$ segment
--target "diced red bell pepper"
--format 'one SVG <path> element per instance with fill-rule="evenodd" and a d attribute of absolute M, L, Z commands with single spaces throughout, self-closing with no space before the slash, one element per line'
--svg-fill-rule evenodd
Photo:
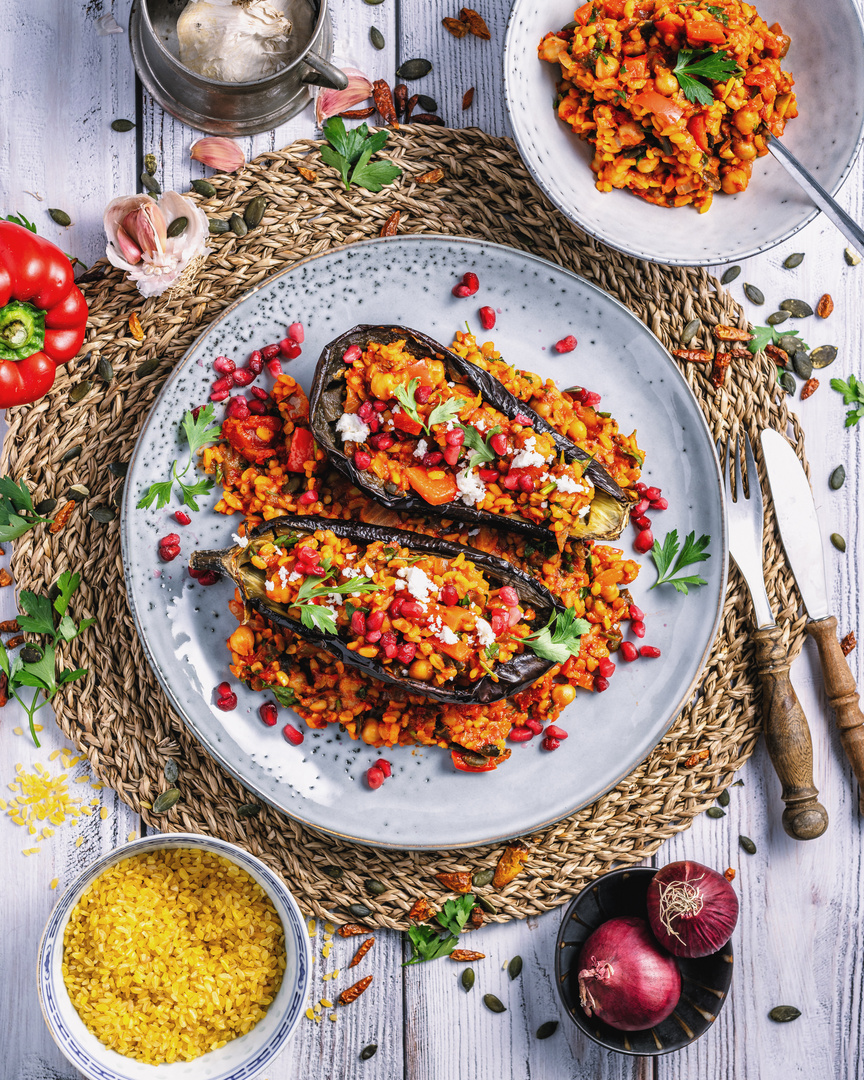
<path fill-rule="evenodd" d="M 646 55 L 631 57 L 626 57 L 624 61 L 624 73 L 629 82 L 647 79 L 648 75 Z"/>
<path fill-rule="evenodd" d="M 296 427 L 293 433 L 285 466 L 288 471 L 302 473 L 306 462 L 314 459 L 314 439 L 310 429 Z"/>
<path fill-rule="evenodd" d="M 275 451 L 271 444 L 276 434 L 282 428 L 282 421 L 279 417 L 254 415 L 242 420 L 234 417 L 227 417 L 222 423 L 222 433 L 232 447 L 236 450 L 248 461 L 259 465 L 275 455 Z M 270 432 L 270 438 L 262 438 L 260 431 Z"/>
<path fill-rule="evenodd" d="M 684 27 L 684 20 L 680 17 L 676 15 L 669 15 L 655 22 L 655 29 L 660 35 L 673 34 L 673 35 L 683 31 Z"/>
<path fill-rule="evenodd" d="M 633 99 L 634 104 L 646 109 L 658 117 L 665 126 L 673 125 L 680 119 L 684 112 L 683 107 L 678 105 L 672 100 L 652 90 L 645 90 L 636 95 Z"/>
<path fill-rule="evenodd" d="M 710 153 L 709 146 L 707 140 L 706 123 L 704 115 L 700 113 L 691 117 L 687 124 L 688 130 L 699 148 L 705 153 Z"/>
<path fill-rule="evenodd" d="M 419 423 L 411 418 L 402 408 L 393 410 L 393 425 L 398 429 L 412 435 L 419 435 L 423 430 L 423 426 Z"/>
<path fill-rule="evenodd" d="M 482 766 L 477 766 L 467 763 L 461 751 L 453 750 L 450 755 L 456 770 L 471 773 L 478 773 L 490 771 L 494 771 L 497 766 L 494 760 L 487 758 L 486 763 Z"/>
<path fill-rule="evenodd" d="M 445 643 L 434 637 L 432 641 L 436 649 L 445 654 L 462 663 L 465 663 L 471 654 L 472 649 L 470 645 L 464 642 L 460 641 L 453 643 Z"/>
<path fill-rule="evenodd" d="M 726 34 L 722 25 L 718 21 L 701 19 L 699 20 L 691 19 L 686 22 L 688 42 L 695 44 L 715 44 L 722 45 L 726 44 Z"/>
<path fill-rule="evenodd" d="M 593 2 L 589 2 L 584 4 L 574 12 L 574 20 L 584 27 L 594 20 L 592 14 L 595 10 L 595 6 Z"/>
<path fill-rule="evenodd" d="M 452 473 L 446 471 L 442 477 L 431 478 L 427 470 L 417 467 L 406 469 L 406 476 L 412 488 L 430 505 L 441 505 L 452 502 L 455 498 L 458 491 L 455 478 Z M 443 470 L 433 470 L 432 472 L 443 472 Z"/>
<path fill-rule="evenodd" d="M 625 0 L 604 0 L 603 6 L 606 17 L 616 19 L 620 19 L 624 17 L 625 11 Z"/>

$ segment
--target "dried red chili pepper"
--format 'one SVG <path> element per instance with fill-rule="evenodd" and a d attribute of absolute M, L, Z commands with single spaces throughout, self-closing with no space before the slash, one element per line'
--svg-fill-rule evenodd
<path fill-rule="evenodd" d="M 339 117 L 345 119 L 366 119 L 372 116 L 376 110 L 374 106 L 370 106 L 360 109 L 347 110 L 338 114 Z"/>
<path fill-rule="evenodd" d="M 9 620 L 0 621 L 0 633 L 14 633 L 19 631 L 20 627 L 17 620 L 13 618 Z"/>
<path fill-rule="evenodd" d="M 856 647 L 857 643 L 855 632 L 850 632 L 843 637 L 840 643 L 842 652 L 844 656 L 848 656 Z"/>
<path fill-rule="evenodd" d="M 0 708 L 2 708 L 8 703 L 8 676 L 4 673 L 0 673 Z"/>
<path fill-rule="evenodd" d="M 732 355 L 728 352 L 717 352 L 714 357 L 713 363 L 710 375 L 710 382 L 716 388 L 720 388 L 725 379 Z"/>
<path fill-rule="evenodd" d="M 67 501 L 57 514 L 53 522 L 49 527 L 49 532 L 55 534 L 61 531 L 67 524 L 75 508 L 76 504 L 74 500 Z"/>
<path fill-rule="evenodd" d="M 373 975 L 368 975 L 353 985 L 342 992 L 339 997 L 339 1002 L 342 1006 L 349 1004 L 358 998 L 368 987 L 371 983 L 373 979 Z"/>
<path fill-rule="evenodd" d="M 753 336 L 748 331 L 722 324 L 714 327 L 712 332 L 715 338 L 721 341 L 725 341 L 744 342 L 752 340 Z"/>
<path fill-rule="evenodd" d="M 137 313 L 133 312 L 128 316 L 128 324 L 131 335 L 135 340 L 140 342 L 144 340 L 144 331 Z"/>
<path fill-rule="evenodd" d="M 12 576 L 8 572 L 5 568 L 0 568 L 0 587 L 7 587 L 12 584 L 13 580 Z"/>
<path fill-rule="evenodd" d="M 386 124 L 399 128 L 398 118 L 392 92 L 388 83 L 384 80 L 378 79 L 373 84 L 373 99 L 376 107 Z"/>
<path fill-rule="evenodd" d="M 469 32 L 468 27 L 464 21 L 451 17 L 446 17 L 442 19 L 442 24 L 452 35 L 458 39 L 465 37 Z"/>
<path fill-rule="evenodd" d="M 820 318 L 827 319 L 834 310 L 834 302 L 830 294 L 825 293 L 820 299 L 817 305 L 816 313 Z"/>
<path fill-rule="evenodd" d="M 349 969 L 358 965 L 375 943 L 375 937 L 370 937 L 361 945 L 350 962 L 348 966 Z"/>
<path fill-rule="evenodd" d="M 426 921 L 436 913 L 426 898 L 420 897 L 414 903 L 408 913 L 407 919 L 417 921 Z"/>
<path fill-rule="evenodd" d="M 301 166 L 296 166 L 298 173 L 308 182 L 313 184 L 317 182 L 318 176 L 317 172 L 311 169 Z"/>
<path fill-rule="evenodd" d="M 765 352 L 778 366 L 785 367 L 789 364 L 789 357 L 786 351 L 775 345 L 769 343 L 765 348 Z"/>
<path fill-rule="evenodd" d="M 450 955 L 450 959 L 457 962 L 473 962 L 485 958 L 486 954 L 479 952 L 469 950 L 455 949 Z"/>
<path fill-rule="evenodd" d="M 346 938 L 370 933 L 370 928 L 358 924 L 348 923 L 338 928 L 337 932 L 339 936 Z"/>
<path fill-rule="evenodd" d="M 412 122 L 415 123 L 428 126 L 446 126 L 443 118 L 436 114 L 422 113 L 412 117 Z"/>
<path fill-rule="evenodd" d="M 684 763 L 684 767 L 691 768 L 707 760 L 709 756 L 709 751 L 706 749 L 694 753 L 689 756 Z"/>
<path fill-rule="evenodd" d="M 801 400 L 804 400 L 810 397 L 818 388 L 820 384 L 819 380 L 816 378 L 810 378 L 805 382 L 800 395 Z"/>
<path fill-rule="evenodd" d="M 473 907 L 470 915 L 468 924 L 470 929 L 479 929 L 485 924 L 485 916 L 483 910 L 478 906 Z"/>
<path fill-rule="evenodd" d="M 400 210 L 394 211 L 383 225 L 379 235 L 383 237 L 396 235 L 401 215 Z"/>
<path fill-rule="evenodd" d="M 467 110 L 472 105 L 475 94 L 475 88 L 471 87 L 463 94 L 462 107 L 463 111 Z"/>
<path fill-rule="evenodd" d="M 709 363 L 713 362 L 713 354 L 704 350 L 692 349 L 674 349 L 671 354 L 686 363 Z"/>
<path fill-rule="evenodd" d="M 728 867 L 724 872 L 724 877 L 727 881 L 732 882 L 736 875 L 736 871 L 733 867 Z"/>
<path fill-rule="evenodd" d="M 435 874 L 435 878 L 447 889 L 458 893 L 465 894 L 470 892 L 472 887 L 471 874 L 468 872 L 442 872 Z"/>
<path fill-rule="evenodd" d="M 408 97 L 408 90 L 407 85 L 403 83 L 398 83 L 394 88 L 394 100 L 397 113 L 400 115 L 404 114 L 406 110 Z"/>
<path fill-rule="evenodd" d="M 484 40 L 491 40 L 491 34 L 485 21 L 476 10 L 463 7 L 460 12 L 460 20 L 467 25 L 470 32 L 475 36 Z"/>
<path fill-rule="evenodd" d="M 19 634 L 9 639 L 4 645 L 7 650 L 11 650 L 16 648 L 23 644 L 25 640 L 25 636 L 23 634 Z"/>
<path fill-rule="evenodd" d="M 436 168 L 420 175 L 415 178 L 418 184 L 437 184 L 444 176 L 444 170 L 440 168 Z"/>
<path fill-rule="evenodd" d="M 407 123 L 411 119 L 411 115 L 414 109 L 419 104 L 419 95 L 414 94 L 407 101 L 405 112 L 405 122 Z"/>

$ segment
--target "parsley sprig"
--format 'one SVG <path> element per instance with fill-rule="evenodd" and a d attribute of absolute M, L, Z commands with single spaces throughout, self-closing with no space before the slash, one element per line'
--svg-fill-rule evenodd
<path fill-rule="evenodd" d="M 335 635 L 337 628 L 332 612 L 326 607 L 316 604 L 314 600 L 334 594 L 375 592 L 381 587 L 365 576 L 357 576 L 339 585 L 327 584 L 325 579 L 308 576 L 298 590 L 296 606 L 300 609 L 301 623 L 308 628 Z"/>
<path fill-rule="evenodd" d="M 489 439 L 502 430 L 500 426 L 495 426 L 487 432 L 485 437 L 473 426 L 460 424 L 459 426 L 464 433 L 464 444 L 474 451 L 469 459 L 469 467 L 473 468 L 485 462 L 494 460 L 496 455 L 489 445 Z"/>
<path fill-rule="evenodd" d="M 695 531 L 688 534 L 680 551 L 677 530 L 672 530 L 666 537 L 662 546 L 655 540 L 651 553 L 658 572 L 658 578 L 650 589 L 665 584 L 671 584 L 678 592 L 688 595 L 688 586 L 698 587 L 707 584 L 706 580 L 697 575 L 676 577 L 685 566 L 704 561 L 712 556 L 704 551 L 710 542 L 709 536 L 704 535 L 695 541 Z"/>
<path fill-rule="evenodd" d="M 15 540 L 38 524 L 49 523 L 51 519 L 37 514 L 33 506 L 32 499 L 26 484 L 23 480 L 17 483 L 10 477 L 4 475 L 0 480 L 0 542 Z"/>
<path fill-rule="evenodd" d="M 380 130 L 370 136 L 366 122 L 350 130 L 346 130 L 343 119 L 333 116 L 323 124 L 323 133 L 330 146 L 322 146 L 321 155 L 324 161 L 339 171 L 347 192 L 353 184 L 377 193 L 386 184 L 390 183 L 402 174 L 402 170 L 388 160 L 371 161 L 371 156 L 381 150 L 387 141 L 388 131 Z"/>
<path fill-rule="evenodd" d="M 409 927 L 408 934 L 412 947 L 412 955 L 403 967 L 448 956 L 452 953 L 458 942 L 459 935 L 469 918 L 476 901 L 475 896 L 469 893 L 446 901 L 442 909 L 435 916 L 440 928 L 430 925 L 420 925 Z"/>
<path fill-rule="evenodd" d="M 416 423 L 420 425 L 427 434 L 431 434 L 432 427 L 436 424 L 445 423 L 457 416 L 460 410 L 469 404 L 464 398 L 449 398 L 439 404 L 433 409 L 425 424 L 419 413 L 416 397 L 416 391 L 420 383 L 419 378 L 414 378 L 406 385 L 401 385 L 395 388 L 394 395 L 408 416 Z"/>
<path fill-rule="evenodd" d="M 581 637 L 590 630 L 590 624 L 584 619 L 577 617 L 573 608 L 568 608 L 563 612 L 554 613 L 547 624 L 529 637 L 520 639 L 539 656 L 560 663 L 565 663 L 571 655 L 575 657 L 579 653 Z"/>
<path fill-rule="evenodd" d="M 683 49 L 679 51 L 673 73 L 677 79 L 681 90 L 690 102 L 708 105 L 714 100 L 713 92 L 701 79 L 717 82 L 725 82 L 740 71 L 736 61 L 729 56 L 725 50 L 715 51 L 711 49 L 697 50 Z"/>
<path fill-rule="evenodd" d="M 766 344 L 777 344 L 782 337 L 799 337 L 799 330 L 783 330 L 779 331 L 773 326 L 755 326 L 753 330 L 753 337 L 747 344 L 748 350 L 755 355 L 758 351 L 764 351 Z M 800 340 L 800 348 L 804 350 L 809 349 L 809 345 Z"/>
<path fill-rule="evenodd" d="M 201 411 L 196 419 L 191 411 L 186 411 L 181 426 L 185 439 L 189 446 L 189 458 L 182 472 L 177 473 L 177 460 L 172 461 L 170 478 L 166 481 L 152 484 L 137 504 L 137 508 L 148 508 L 156 502 L 157 509 L 163 508 L 170 501 L 174 481 L 178 483 L 183 495 L 183 503 L 195 511 L 199 510 L 197 496 L 209 493 L 214 486 L 214 481 L 204 477 L 195 483 L 184 483 L 182 479 L 193 465 L 199 451 L 205 446 L 217 442 L 221 435 L 221 426 L 217 424 L 210 426 L 214 418 L 215 412 L 213 404 L 209 402 Z"/>
<path fill-rule="evenodd" d="M 50 637 L 46 646 L 31 646 L 42 652 L 38 660 L 25 662 L 18 656 L 11 660 L 4 646 L 0 643 L 0 667 L 8 679 L 8 689 L 28 715 L 30 732 L 36 747 L 41 747 L 35 729 L 35 714 L 52 699 L 60 685 L 78 680 L 87 673 L 87 668 L 67 669 L 56 674 L 56 647 L 59 642 L 68 643 L 94 623 L 95 619 L 86 619 L 77 625 L 68 613 L 71 598 L 81 582 L 78 572 L 66 572 L 60 575 L 55 585 L 57 595 L 55 599 L 25 590 L 20 593 L 20 604 L 26 614 L 18 614 L 18 624 L 22 630 Z M 26 702 L 19 693 L 25 687 L 35 687 L 31 700 Z M 55 614 L 60 617 L 55 624 Z"/>
<path fill-rule="evenodd" d="M 855 426 L 864 416 L 864 382 L 858 380 L 853 373 L 846 382 L 838 378 L 831 379 L 830 384 L 831 388 L 843 395 L 844 405 L 851 405 L 856 406 L 846 413 L 845 427 Z"/>
<path fill-rule="evenodd" d="M 395 388 L 394 395 L 401 406 L 408 416 L 416 423 L 425 428 L 425 426 L 418 412 L 416 397 L 416 391 L 420 382 L 419 378 L 414 378 L 406 385 L 400 385 Z"/>

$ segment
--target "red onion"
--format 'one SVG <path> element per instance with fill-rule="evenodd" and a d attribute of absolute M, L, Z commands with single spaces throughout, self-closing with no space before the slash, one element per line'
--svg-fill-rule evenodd
<path fill-rule="evenodd" d="M 708 867 L 692 861 L 679 861 L 667 865 L 659 870 L 650 883 L 647 896 L 648 915 L 651 928 L 660 944 L 677 956 L 692 958 L 706 956 L 720 950 L 730 938 L 737 922 L 739 906 L 735 892 L 723 875 Z"/>
<path fill-rule="evenodd" d="M 616 1029 L 628 1031 L 643 1030 L 657 1025 L 671 1014 L 678 1002 L 681 991 L 681 977 L 675 960 L 659 947 L 645 919 L 629 916 L 612 919 L 601 925 L 584 943 L 579 959 L 578 976 L 580 1004 L 588 1016 L 594 1015 Z"/>

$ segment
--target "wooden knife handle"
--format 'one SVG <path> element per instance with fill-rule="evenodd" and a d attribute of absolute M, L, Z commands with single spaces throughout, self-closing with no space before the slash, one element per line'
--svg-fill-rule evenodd
<path fill-rule="evenodd" d="M 859 810 L 864 815 L 864 725 L 864 715 L 859 705 L 859 698 L 854 677 L 838 641 L 836 631 L 837 621 L 834 616 L 807 623 L 807 630 L 817 642 L 825 687 L 834 710 L 842 744 L 859 784 Z"/>
<path fill-rule="evenodd" d="M 763 686 L 764 729 L 768 751 L 782 786 L 782 797 L 786 805 L 781 822 L 788 835 L 798 840 L 809 840 L 822 835 L 828 826 L 828 814 L 817 799 L 818 791 L 814 784 L 812 745 L 808 724 L 789 677 L 789 663 L 780 627 L 774 626 L 755 630 L 752 634 L 756 649 L 756 660 Z"/>

